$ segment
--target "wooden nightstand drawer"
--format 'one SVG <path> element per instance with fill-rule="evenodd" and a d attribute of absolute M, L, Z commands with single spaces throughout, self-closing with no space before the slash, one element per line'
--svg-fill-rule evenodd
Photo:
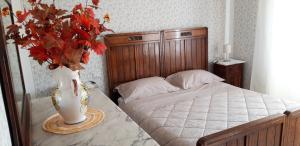
<path fill-rule="evenodd" d="M 227 71 L 225 67 L 225 66 L 220 65 L 216 64 L 214 64 L 214 74 L 215 74 L 224 79 L 226 78 Z"/>
<path fill-rule="evenodd" d="M 243 88 L 243 69 L 244 61 L 240 61 L 234 60 L 233 61 L 232 63 L 228 62 L 222 63 L 215 63 L 214 66 L 214 74 L 215 74 L 224 79 L 226 83 L 239 87 Z"/>

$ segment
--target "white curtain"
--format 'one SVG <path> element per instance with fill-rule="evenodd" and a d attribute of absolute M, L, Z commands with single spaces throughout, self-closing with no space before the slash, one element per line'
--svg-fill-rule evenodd
<path fill-rule="evenodd" d="M 296 99 L 300 99 L 300 0 L 259 0 L 259 4 L 257 17 L 256 36 L 256 42 L 254 51 L 253 66 L 251 82 L 251 90 L 269 94 L 274 96 L 287 97 Z"/>

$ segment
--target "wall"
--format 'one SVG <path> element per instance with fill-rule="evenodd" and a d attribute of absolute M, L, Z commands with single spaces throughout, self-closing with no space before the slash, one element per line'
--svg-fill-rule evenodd
<path fill-rule="evenodd" d="M 258 4 L 258 0 L 235 0 L 234 5 L 234 24 L 233 45 L 233 58 L 244 60 L 246 61 L 246 62 L 244 70 L 244 86 L 245 88 L 249 89 L 250 85 L 252 69 L 253 54 L 255 45 L 255 35 L 256 23 Z"/>
<path fill-rule="evenodd" d="M 234 25 L 234 4 L 235 0 L 226 0 L 226 7 L 225 11 L 226 9 L 225 18 L 225 33 L 224 44 L 233 44 Z"/>
<path fill-rule="evenodd" d="M 107 26 L 117 32 L 129 32 L 146 31 L 188 27 L 207 26 L 209 29 L 209 60 L 212 61 L 218 54 L 219 50 L 224 44 L 225 1 L 223 0 L 162 0 L 128 0 L 124 1 L 118 0 L 101 0 L 101 8 L 97 12 L 98 16 L 101 17 L 104 11 L 108 11 L 111 15 L 111 23 Z M 93 55 L 90 62 L 81 73 L 81 77 L 83 81 L 94 80 L 99 85 L 101 89 L 107 93 L 107 81 L 105 57 L 100 57 Z M 46 96 L 50 95 L 52 89 L 55 85 L 51 77 L 51 71 L 47 70 L 46 65 L 40 66 L 36 61 L 30 61 L 31 65 L 33 81 L 37 97 Z M 67 8 L 72 8 L 74 4 L 80 0 L 65 0 L 63 1 L 56 1 L 57 6 Z"/>
<path fill-rule="evenodd" d="M 4 105 L 2 92 L 1 89 L 1 84 L 0 86 L 0 130 L 1 128 L 0 137 L 0 146 L 11 146 L 11 141 L 9 129 L 7 120 L 6 113 Z"/>

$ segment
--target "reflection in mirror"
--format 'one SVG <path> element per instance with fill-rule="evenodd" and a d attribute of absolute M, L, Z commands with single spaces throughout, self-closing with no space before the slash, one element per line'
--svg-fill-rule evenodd
<path fill-rule="evenodd" d="M 2 92 L 1 87 L 1 83 L 0 85 L 0 114 L 1 112 L 0 117 L 0 130 L 1 128 L 0 137 L 0 146 L 11 146 L 12 144 L 11 145 L 11 140 L 10 133 L 7 120 L 6 114 L 3 114 L 7 112 L 6 111 L 4 107 L 3 95 Z"/>
<path fill-rule="evenodd" d="M 17 108 L 18 112 L 19 120 L 22 112 L 21 112 L 23 100 L 24 92 L 25 94 L 23 81 L 21 67 L 20 63 L 19 52 L 17 46 L 12 42 L 14 41 L 8 41 L 7 44 L 7 51 L 9 64 L 11 73 L 11 77 L 12 79 L 14 92 L 16 104 L 18 109 Z M 2 20 L 4 27 L 5 28 L 10 25 L 13 24 L 13 17 L 7 16 L 6 17 L 2 17 Z M 10 6 L 10 0 L 1 0 L 0 3 L 0 5 L 1 9 Z M 6 33 L 7 29 L 5 29 L 5 31 Z"/>

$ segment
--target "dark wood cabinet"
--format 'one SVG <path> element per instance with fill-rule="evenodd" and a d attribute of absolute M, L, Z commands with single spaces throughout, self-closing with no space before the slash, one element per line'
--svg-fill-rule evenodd
<path fill-rule="evenodd" d="M 215 74 L 224 79 L 225 79 L 225 82 L 232 85 L 243 88 L 243 75 L 244 61 L 236 60 L 232 60 L 228 62 L 220 62 L 214 63 L 214 74 Z"/>

